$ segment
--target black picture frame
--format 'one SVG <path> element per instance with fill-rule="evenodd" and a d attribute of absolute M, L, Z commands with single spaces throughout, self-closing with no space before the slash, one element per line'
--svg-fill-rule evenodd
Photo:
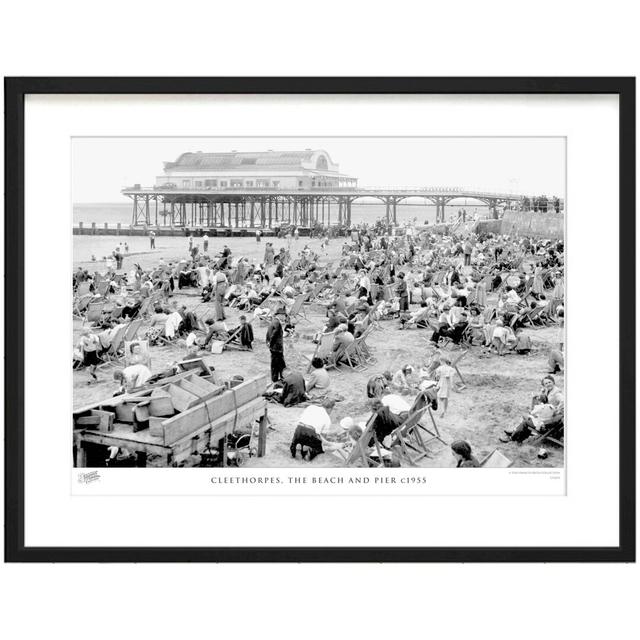
<path fill-rule="evenodd" d="M 635 77 L 458 77 L 440 78 L 418 77 L 311 77 L 223 77 L 215 78 L 163 77 L 26 77 L 5 79 L 5 503 L 5 561 L 14 562 L 635 562 L 635 212 Z M 462 548 L 440 547 L 331 547 L 327 548 L 221 547 L 148 547 L 26 547 L 24 536 L 24 300 L 24 103 L 26 94 L 231 94 L 616 94 L 619 99 L 619 151 L 620 229 L 620 254 L 619 273 L 620 299 L 626 299 L 624 314 L 620 313 L 620 368 L 619 523 L 620 539 L 617 547 L 466 547 Z"/>

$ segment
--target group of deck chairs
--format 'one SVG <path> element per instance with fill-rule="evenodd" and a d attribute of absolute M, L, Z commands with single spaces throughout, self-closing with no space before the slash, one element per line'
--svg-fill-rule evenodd
<path fill-rule="evenodd" d="M 89 292 L 87 283 L 82 283 L 78 288 L 74 302 L 74 316 L 82 320 L 84 325 L 100 325 L 108 320 L 121 318 L 123 308 L 109 298 L 108 293 L 102 290 L 101 285 L 109 283 L 106 281 L 100 281 L 96 288 L 99 295 Z M 122 363 L 124 356 L 124 348 L 127 343 L 135 340 L 146 318 L 152 311 L 156 303 L 163 299 L 163 293 L 155 292 L 143 300 L 137 314 L 137 317 L 124 324 L 118 325 L 115 329 L 109 348 L 99 355 L 103 361 L 100 367 Z"/>
<path fill-rule="evenodd" d="M 375 327 L 375 321 L 371 312 L 363 321 L 360 326 L 360 334 L 348 345 L 342 345 L 336 348 L 336 342 L 337 330 L 319 335 L 315 350 L 309 361 L 319 357 L 325 364 L 326 369 L 336 369 L 342 365 L 347 366 L 352 369 L 361 371 L 377 361 L 367 343 L 368 339 Z"/>
<path fill-rule="evenodd" d="M 442 437 L 432 412 L 429 399 L 425 393 L 419 393 L 416 398 L 404 421 L 390 435 L 390 442 L 388 450 L 394 452 L 398 461 L 408 466 L 416 466 L 419 461 L 431 455 L 428 446 L 435 441 L 447 446 L 447 442 Z M 361 436 L 354 444 L 352 450 L 344 457 L 344 466 L 382 467 L 389 465 L 388 456 L 384 456 L 383 445 L 378 440 L 374 427 L 377 415 L 374 411 L 368 420 Z M 427 416 L 430 424 L 426 423 Z"/>
<path fill-rule="evenodd" d="M 450 444 L 442 436 L 432 411 L 431 401 L 425 393 L 421 392 L 416 397 L 405 419 L 389 436 L 390 440 L 387 448 L 380 443 L 376 435 L 375 429 L 376 413 L 372 414 L 366 424 L 362 434 L 349 452 L 335 451 L 336 455 L 341 458 L 345 467 L 384 467 L 394 463 L 385 453 L 391 450 L 396 465 L 414 467 L 423 459 L 432 456 L 431 446 L 440 444 L 446 446 Z M 498 450 L 494 449 L 480 461 L 479 466 L 486 468 L 508 468 L 514 463 Z"/>

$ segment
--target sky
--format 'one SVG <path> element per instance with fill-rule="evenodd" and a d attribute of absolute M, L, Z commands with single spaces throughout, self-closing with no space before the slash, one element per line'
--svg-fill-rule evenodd
<path fill-rule="evenodd" d="M 154 185 L 156 175 L 162 175 L 163 162 L 175 160 L 181 153 L 189 151 L 215 152 L 246 151 L 324 149 L 339 166 L 340 172 L 358 178 L 360 186 L 399 187 L 462 187 L 491 191 L 529 195 L 542 194 L 565 197 L 565 139 L 561 137 L 426 138 L 422 137 L 400 138 L 302 138 L 298 137 L 280 138 L 121 138 L 72 138 L 72 197 L 74 203 L 112 203 L 126 201 L 120 192 L 122 188 L 138 183 L 144 187 Z"/>

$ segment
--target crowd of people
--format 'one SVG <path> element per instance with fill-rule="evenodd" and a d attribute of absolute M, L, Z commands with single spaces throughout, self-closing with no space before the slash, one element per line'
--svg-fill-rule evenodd
<path fill-rule="evenodd" d="M 456 362 L 457 351 L 477 348 L 479 353 L 525 357 L 533 350 L 530 328 L 545 326 L 555 329 L 558 338 L 549 351 L 545 378 L 531 405 L 518 425 L 504 425 L 504 443 L 518 443 L 563 425 L 564 401 L 553 377 L 564 369 L 564 245 L 562 240 L 472 233 L 464 237 L 436 235 L 413 227 L 401 230 L 381 219 L 373 225 L 353 226 L 342 239 L 340 262 L 321 265 L 321 256 L 293 232 L 279 248 L 265 238 L 262 262 L 235 256 L 227 244 L 213 257 L 209 251 L 209 237 L 189 238 L 188 257 L 174 261 L 160 260 L 153 270 L 134 265 L 126 275 L 111 267 L 104 275 L 80 269 L 73 276 L 77 300 L 85 295 L 89 304 L 105 300 L 101 316 L 82 332 L 74 355 L 77 367 L 86 368 L 91 383 L 96 380 L 102 354 L 109 351 L 120 326 L 138 318 L 145 319 L 141 336 L 152 346 L 180 341 L 189 356 L 212 352 L 215 345 L 234 344 L 244 350 L 254 350 L 256 321 L 266 324 L 265 344 L 269 351 L 271 384 L 266 396 L 285 407 L 304 406 L 303 414 L 297 418 L 290 452 L 310 460 L 327 451 L 344 460 L 366 430 L 366 424 L 347 415 L 334 426 L 329 415 L 341 398 L 326 367 L 340 365 L 340 354 L 348 354 L 370 326 L 389 320 L 396 331 L 425 330 L 425 352 L 395 371 L 374 370 L 362 392 L 363 404 L 374 416 L 376 452 L 385 451 L 393 462 L 392 439 L 412 411 L 411 396 L 422 395 L 442 420 L 447 414 L 453 392 L 464 386 Z M 287 365 L 284 340 L 297 330 L 292 311 L 298 299 L 321 305 L 325 317 L 313 340 L 318 345 L 327 334 L 332 334 L 331 353 L 312 357 L 305 371 Z M 455 441 L 450 446 L 458 467 L 478 466 L 470 441 Z M 182 289 L 199 290 L 199 304 L 189 309 L 174 298 Z M 226 321 L 230 307 L 240 312 L 239 323 L 230 328 Z M 117 371 L 117 378 L 131 388 L 133 372 Z M 321 234 L 321 252 L 331 240 L 328 235 Z"/>

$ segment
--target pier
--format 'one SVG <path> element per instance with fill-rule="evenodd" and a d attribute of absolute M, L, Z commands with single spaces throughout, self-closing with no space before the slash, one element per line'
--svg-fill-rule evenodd
<path fill-rule="evenodd" d="M 192 188 L 158 187 L 146 188 L 136 185 L 122 190 L 122 194 L 130 198 L 132 202 L 131 227 L 182 228 L 198 227 L 209 228 L 255 228 L 270 229 L 283 225 L 310 227 L 320 224 L 324 226 L 351 226 L 351 204 L 360 199 L 378 200 L 386 205 L 386 223 L 397 223 L 397 205 L 407 199 L 423 199 L 426 205 L 436 206 L 436 222 L 445 222 L 445 206 L 454 200 L 469 199 L 488 206 L 494 218 L 498 217 L 498 207 L 519 208 L 528 196 L 515 194 L 486 192 L 461 188 L 424 187 L 389 188 L 381 187 L 315 187 L 302 189 L 267 187 Z"/>

